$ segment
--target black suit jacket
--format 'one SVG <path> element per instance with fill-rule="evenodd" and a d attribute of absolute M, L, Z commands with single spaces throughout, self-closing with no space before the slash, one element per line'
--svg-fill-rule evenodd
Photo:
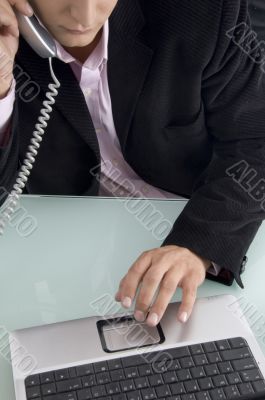
<path fill-rule="evenodd" d="M 240 276 L 244 257 L 264 217 L 264 213 L 260 203 L 253 199 L 225 170 L 243 159 L 262 179 L 265 169 L 265 107 L 264 76 L 258 66 L 228 38 L 225 32 L 241 22 L 248 22 L 247 0 L 119 0 L 110 20 L 108 75 L 114 121 L 124 158 L 142 178 L 152 185 L 191 198 L 176 222 L 171 232 L 163 244 L 175 244 L 186 247 L 217 263 L 232 275 L 243 288 Z M 74 195 L 97 195 L 99 185 L 94 176 L 100 165 L 100 155 L 96 133 L 81 90 L 70 66 L 56 59 L 54 63 L 55 72 L 62 85 L 32 173 L 26 188 L 27 193 Z M 15 178 L 19 164 L 24 158 L 48 85 L 52 80 L 49 72 L 48 61 L 37 56 L 24 40 L 20 39 L 14 72 L 17 81 L 15 106 L 12 122 L 12 134 L 8 145 L 0 149 L 0 184 L 9 190 Z M 40 86 L 40 92 L 33 102 L 24 102 L 21 95 L 26 81 L 21 69 Z"/>

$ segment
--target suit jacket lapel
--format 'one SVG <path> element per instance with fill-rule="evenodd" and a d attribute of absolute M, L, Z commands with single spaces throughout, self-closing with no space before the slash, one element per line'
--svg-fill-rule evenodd
<path fill-rule="evenodd" d="M 153 50 L 146 45 L 140 38 L 138 34 L 140 33 L 145 24 L 144 16 L 137 0 L 119 0 L 117 5 L 110 19 L 109 55 L 108 66 L 108 77 L 109 87 L 112 104 L 113 115 L 116 131 L 121 144 L 122 149 L 124 150 L 130 126 L 141 90 L 145 81 L 152 60 Z"/>

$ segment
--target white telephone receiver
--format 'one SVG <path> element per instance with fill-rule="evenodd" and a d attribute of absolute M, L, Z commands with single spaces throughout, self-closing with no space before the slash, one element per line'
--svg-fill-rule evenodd
<path fill-rule="evenodd" d="M 44 133 L 52 111 L 52 107 L 55 102 L 55 98 L 58 94 L 58 91 L 60 84 L 54 73 L 52 66 L 52 58 L 57 56 L 56 45 L 51 35 L 39 24 L 38 20 L 34 15 L 30 17 L 17 13 L 16 14 L 20 32 L 24 38 L 33 49 L 41 58 L 49 58 L 50 71 L 54 82 L 48 85 L 50 90 L 46 94 L 46 99 L 43 103 L 43 107 L 40 112 L 40 115 L 36 124 L 35 128 L 25 159 L 20 168 L 16 182 L 12 190 L 4 204 L 0 217 L 0 236 L 3 235 L 5 226 L 10 219 L 16 208 L 20 196 L 27 182 L 34 164 Z"/>
<path fill-rule="evenodd" d="M 56 46 L 54 41 L 51 35 L 39 24 L 38 20 L 35 15 L 29 17 L 17 12 L 16 15 L 18 22 L 20 32 L 24 38 L 37 54 L 41 57 L 45 58 L 56 57 L 57 55 Z"/>

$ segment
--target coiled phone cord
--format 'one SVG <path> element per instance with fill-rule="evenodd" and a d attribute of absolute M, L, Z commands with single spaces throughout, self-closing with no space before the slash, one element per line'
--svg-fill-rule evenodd
<path fill-rule="evenodd" d="M 46 93 L 46 98 L 43 102 L 43 107 L 40 112 L 41 115 L 38 118 L 39 123 L 36 123 L 32 138 L 24 161 L 19 171 L 17 179 L 11 192 L 3 205 L 4 209 L 0 217 L 0 236 L 3 235 L 6 224 L 11 218 L 14 213 L 20 197 L 27 182 L 36 159 L 44 133 L 50 119 L 50 114 L 53 110 L 52 107 L 55 102 L 55 98 L 58 94 L 58 90 L 61 86 L 53 70 L 52 63 L 52 59 L 50 56 L 49 61 L 50 71 L 54 82 L 48 85 L 50 91 Z"/>

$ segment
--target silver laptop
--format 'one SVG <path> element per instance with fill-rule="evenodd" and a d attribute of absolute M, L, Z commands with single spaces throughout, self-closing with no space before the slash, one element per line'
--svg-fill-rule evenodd
<path fill-rule="evenodd" d="M 176 310 L 180 303 L 170 303 L 158 327 L 150 328 L 145 324 L 136 322 L 130 313 L 105 313 L 115 307 L 115 301 L 109 297 L 98 299 L 95 308 L 97 316 L 14 331 L 9 335 L 16 400 L 90 400 L 94 399 L 117 400 L 148 400 L 159 399 L 172 400 L 265 399 L 265 358 L 234 296 L 228 295 L 222 295 L 197 299 L 191 316 L 187 323 L 183 325 L 176 321 Z"/>

